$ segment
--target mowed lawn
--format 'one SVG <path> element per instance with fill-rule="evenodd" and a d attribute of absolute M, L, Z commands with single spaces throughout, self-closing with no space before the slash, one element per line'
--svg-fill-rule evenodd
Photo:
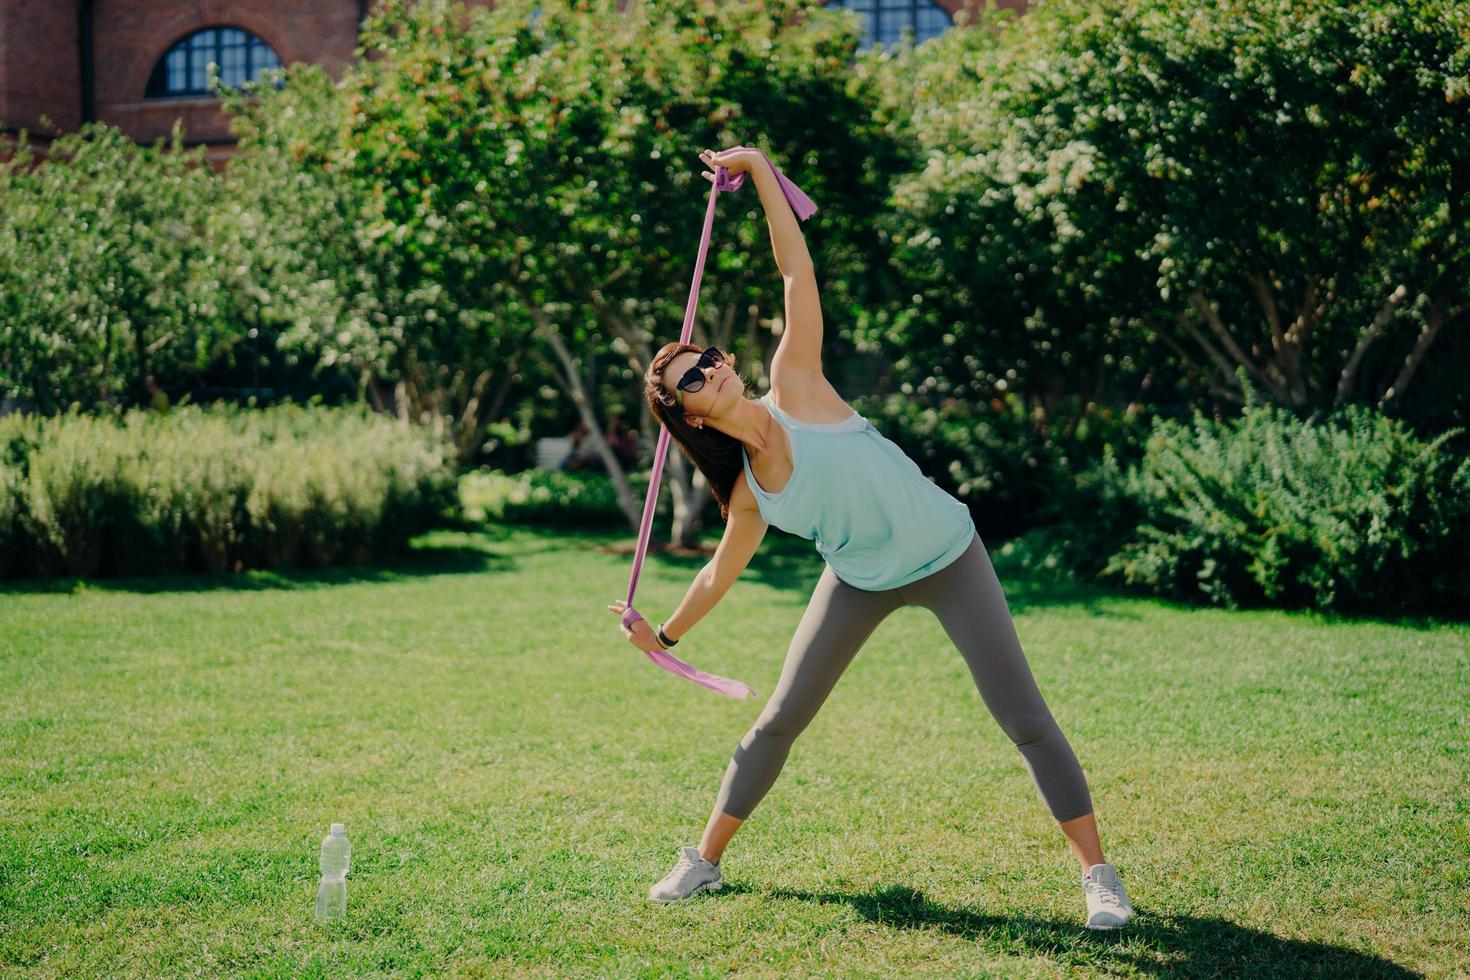
<path fill-rule="evenodd" d="M 285 574 L 0 584 L 0 970 L 39 976 L 211 975 L 274 976 L 450 975 L 1039 976 L 1466 976 L 1470 957 L 1470 627 L 1205 610 L 1028 579 L 999 545 L 990 548 L 1040 686 L 1088 773 L 1108 858 L 1118 866 L 1140 916 L 1120 935 L 1086 931 L 1077 864 L 937 620 L 917 606 L 899 610 L 873 635 L 793 751 L 781 778 L 725 852 L 725 891 L 669 907 L 647 902 L 646 890 L 700 834 L 732 750 L 761 710 L 822 565 L 808 543 L 773 532 L 747 574 L 677 650 L 697 666 L 749 682 L 761 696 L 736 702 L 660 670 L 624 640 L 606 604 L 625 595 L 632 535 L 496 529 L 423 535 L 413 557 L 390 565 Z M 313 920 L 319 843 L 333 820 L 345 823 L 354 851 L 346 922 L 325 928 Z M 651 557 L 634 603 L 656 623 L 674 608 L 701 559 Z"/>

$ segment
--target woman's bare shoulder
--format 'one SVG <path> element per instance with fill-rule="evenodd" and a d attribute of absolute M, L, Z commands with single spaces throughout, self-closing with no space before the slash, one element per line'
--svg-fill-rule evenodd
<path fill-rule="evenodd" d="M 781 378 L 772 377 L 771 396 L 778 408 L 797 420 L 817 424 L 825 424 L 843 421 L 855 412 L 841 397 L 825 376 L 819 372 L 807 372 L 794 375 L 787 374 Z"/>

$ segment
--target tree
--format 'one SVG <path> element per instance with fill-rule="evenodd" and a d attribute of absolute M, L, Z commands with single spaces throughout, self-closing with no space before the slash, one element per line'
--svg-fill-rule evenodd
<path fill-rule="evenodd" d="M 1362 400 L 1387 409 L 1400 404 L 1438 335 L 1470 311 L 1470 98 L 1470 8 L 1437 0 L 1335 4 L 1240 0 L 1200 7 L 1157 0 L 1060 0 L 988 31 L 941 37 L 892 74 L 928 91 L 909 120 L 931 161 L 896 191 L 905 211 L 906 262 L 935 261 L 934 312 L 920 349 L 950 351 L 946 365 L 982 347 L 994 357 L 963 390 L 985 395 L 1003 387 L 1087 391 L 1109 367 L 1150 368 L 1154 382 L 1166 374 L 1170 355 L 1216 402 L 1241 403 L 1244 394 L 1235 369 L 1271 400 L 1303 411 Z"/>
<path fill-rule="evenodd" d="M 220 302 L 222 272 L 206 219 L 218 195 L 218 180 L 203 159 L 203 149 L 184 150 L 178 125 L 168 141 L 141 148 L 117 129 L 95 122 L 52 142 L 49 160 L 37 164 L 22 138 L 20 151 L 0 165 L 0 391 L 40 411 L 54 412 L 74 403 L 90 410 L 113 406 L 150 404 L 154 386 L 182 385 L 189 374 L 228 354 L 240 339 Z"/>
<path fill-rule="evenodd" d="M 620 462 L 603 441 L 596 393 L 583 381 L 587 357 L 607 354 L 625 361 L 624 379 L 635 387 L 656 347 L 679 336 L 709 185 L 700 177 L 699 148 L 764 143 L 796 182 L 829 208 L 806 228 L 837 254 L 872 235 L 865 215 L 881 195 L 885 180 L 856 164 L 871 143 L 883 141 L 870 115 L 871 94 L 848 87 L 846 62 L 857 40 L 849 17 L 822 13 L 800 21 L 797 0 L 758 5 L 650 1 L 619 11 L 614 0 L 510 0 L 489 10 L 436 1 L 387 0 L 363 26 L 364 59 L 344 77 L 345 132 L 332 164 L 366 187 L 364 233 L 399 253 L 393 288 L 406 304 L 400 354 L 424 364 L 488 322 L 511 336 L 527 331 L 534 341 L 529 354 L 552 376 L 586 424 L 632 527 L 642 515 Z M 758 197 L 726 197 L 707 271 L 695 341 L 732 346 L 743 329 L 746 362 L 762 359 L 769 339 L 759 312 L 781 294 L 761 221 Z M 704 493 L 677 452 L 671 464 L 676 543 L 692 544 Z M 654 421 L 641 409 L 646 444 L 658 435 Z"/>

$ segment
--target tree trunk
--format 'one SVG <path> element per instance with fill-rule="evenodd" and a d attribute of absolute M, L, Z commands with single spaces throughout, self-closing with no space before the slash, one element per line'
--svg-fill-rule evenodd
<path fill-rule="evenodd" d="M 1188 369 L 1194 371 L 1209 390 L 1210 394 L 1218 401 L 1239 405 L 1244 403 L 1240 394 L 1230 387 L 1231 381 L 1230 369 L 1227 363 L 1214 362 L 1220 373 L 1218 377 L 1210 372 L 1208 367 L 1197 362 L 1184 347 L 1165 331 L 1152 322 L 1147 323 L 1155 336 L 1165 343 L 1179 358 Z M 1180 313 L 1177 321 L 1189 330 L 1193 325 L 1188 322 L 1187 315 Z M 1147 385 L 1141 385 L 1141 390 L 1145 389 Z M 1207 341 L 1201 342 L 1207 345 Z M 1151 377 L 1151 373 L 1145 377 Z"/>
<path fill-rule="evenodd" d="M 667 453 L 662 479 L 669 487 L 675 514 L 670 539 L 675 547 L 695 548 L 702 523 L 698 515 L 709 495 L 708 482 L 672 442 Z M 602 289 L 622 273 L 596 284 L 585 281 L 574 267 L 562 267 L 565 293 L 583 300 L 602 326 L 627 344 L 629 364 L 641 377 L 655 354 L 644 331 L 603 299 Z M 721 304 L 716 300 L 705 307 L 715 314 L 708 318 L 710 342 L 729 351 L 740 311 L 732 301 Z M 656 447 L 663 428 L 640 397 L 640 430 L 646 445 Z M 569 389 L 569 379 L 576 376 L 576 368 L 559 336 L 547 335 L 562 364 L 562 371 L 556 372 L 558 383 Z M 607 463 L 616 487 L 623 478 L 622 468 L 601 437 L 601 430 L 588 422 L 596 447 Z M 720 286 L 730 295 L 741 296 L 749 271 Z M 746 325 L 749 338 L 754 339 L 754 328 L 760 322 L 758 305 L 746 307 Z M 759 360 L 758 381 L 765 382 L 763 353 L 750 348 L 748 355 Z M 538 326 L 545 320 L 543 312 L 523 296 Z M 642 500 L 631 511 L 630 522 L 636 528 L 641 520 Z M 619 488 L 619 503 L 623 505 L 623 492 Z"/>
<path fill-rule="evenodd" d="M 1333 404 L 1334 409 L 1340 406 L 1346 399 L 1355 380 L 1362 361 L 1368 349 L 1379 335 L 1393 314 L 1409 294 L 1407 287 L 1400 283 L 1390 294 L 1376 316 L 1359 339 L 1340 375 Z M 1390 395 L 1385 394 L 1385 400 Z"/>
<path fill-rule="evenodd" d="M 1193 310 L 1215 335 L 1221 346 L 1236 365 L 1243 366 L 1259 387 L 1283 404 L 1294 403 L 1285 380 L 1277 364 L 1269 362 L 1266 370 L 1259 365 L 1241 349 L 1202 290 L 1196 287 L 1189 295 Z M 1180 321 L 1200 345 L 1229 374 L 1234 374 L 1229 360 L 1206 339 L 1204 333 L 1182 316 Z"/>
<path fill-rule="evenodd" d="M 1384 393 L 1377 406 L 1381 412 L 1386 406 L 1402 397 L 1431 344 L 1446 321 L 1454 319 L 1470 308 L 1470 304 L 1464 304 L 1446 311 L 1442 300 L 1436 297 L 1430 301 L 1425 324 L 1395 381 Z"/>
<path fill-rule="evenodd" d="M 103 341 L 103 351 L 99 379 L 100 403 L 105 405 L 113 393 L 113 389 L 110 372 L 112 360 L 113 344 L 113 332 L 109 319 L 109 315 L 104 313 L 101 318 L 101 325 Z"/>
<path fill-rule="evenodd" d="M 137 371 L 134 381 L 134 397 L 137 404 L 144 407 L 149 406 L 149 397 L 147 379 L 150 373 L 150 356 L 145 334 L 145 328 L 135 319 L 132 325 L 138 360 Z"/>
<path fill-rule="evenodd" d="M 409 397 L 406 383 L 401 376 L 394 384 L 394 405 L 398 420 L 406 425 L 410 421 Z"/>
<path fill-rule="evenodd" d="M 472 384 L 465 404 L 455 427 L 454 444 L 457 462 L 465 464 L 479 448 L 479 435 L 483 426 L 482 411 L 484 396 L 492 377 L 492 370 L 486 369 L 479 373 Z"/>
<path fill-rule="evenodd" d="M 673 503 L 673 518 L 670 542 L 672 547 L 693 549 L 698 546 L 698 533 L 703 525 L 698 513 L 707 497 L 708 484 L 703 477 L 671 440 L 663 476 L 670 489 Z"/>
<path fill-rule="evenodd" d="M 526 302 L 539 334 L 547 341 L 560 365 L 547 362 L 546 366 L 558 383 L 571 399 L 588 431 L 588 436 L 602 461 L 613 486 L 618 504 L 635 530 L 640 526 L 642 515 L 642 503 L 635 501 L 621 462 L 606 441 L 603 430 L 587 392 L 583 386 L 577 366 L 557 328 L 535 303 Z"/>
<path fill-rule="evenodd" d="M 393 389 L 389 386 L 387 381 L 373 377 L 369 374 L 365 374 L 361 388 L 373 410 L 385 414 L 396 415 L 397 411 L 393 399 Z"/>

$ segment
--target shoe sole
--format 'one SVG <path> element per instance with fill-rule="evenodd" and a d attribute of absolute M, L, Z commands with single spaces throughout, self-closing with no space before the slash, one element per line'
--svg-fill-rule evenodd
<path fill-rule="evenodd" d="M 688 895 L 681 898 L 675 898 L 663 899 L 650 897 L 650 900 L 662 904 L 670 904 L 688 900 L 703 891 L 719 891 L 723 886 L 721 881 L 715 881 L 702 884 L 693 889 Z"/>
<path fill-rule="evenodd" d="M 1131 916 L 1130 919 L 1118 924 L 1099 924 L 1085 923 L 1087 928 L 1098 931 L 1111 931 L 1124 928 L 1132 918 Z"/>

